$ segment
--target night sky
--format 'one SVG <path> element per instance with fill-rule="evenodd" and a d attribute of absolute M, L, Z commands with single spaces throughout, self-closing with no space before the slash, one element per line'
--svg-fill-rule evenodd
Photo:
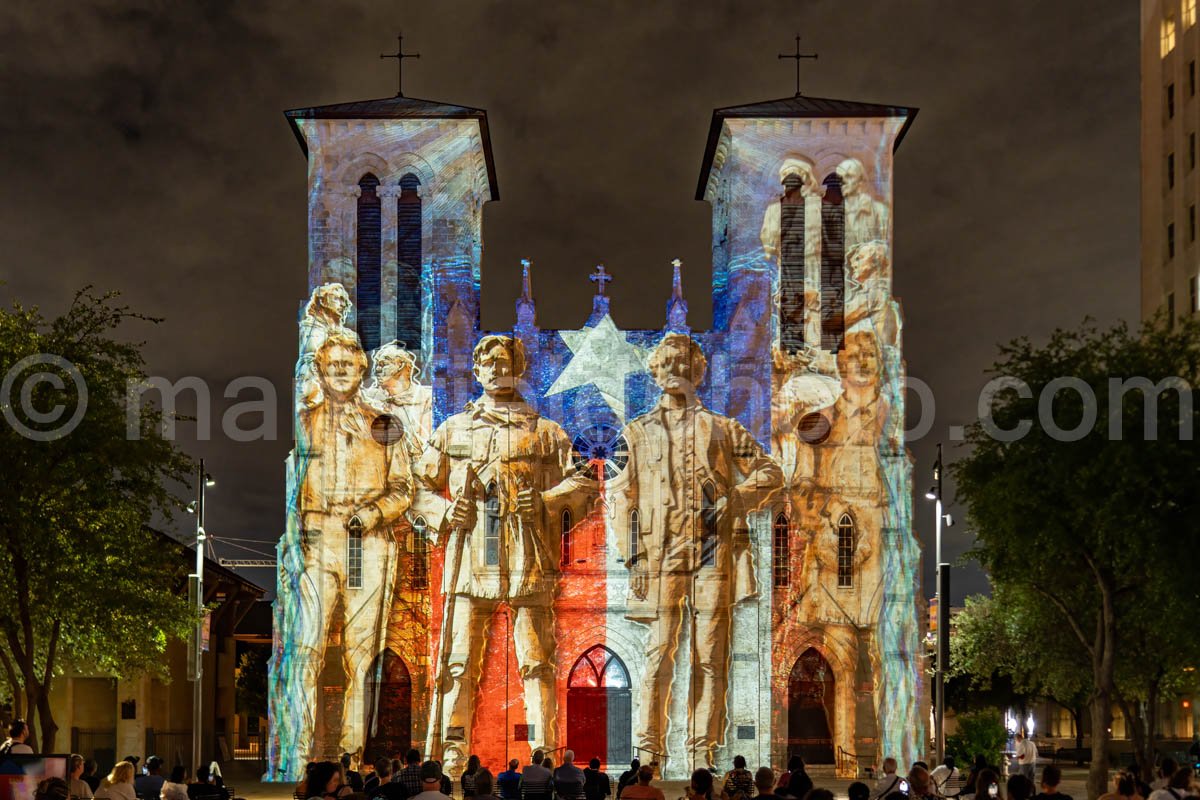
<path fill-rule="evenodd" d="M 283 528 L 285 458 L 291 444 L 287 402 L 296 350 L 296 313 L 306 294 L 306 166 L 281 112 L 288 108 L 389 96 L 395 92 L 395 62 L 379 60 L 406 33 L 406 95 L 487 109 L 501 197 L 484 211 L 483 325 L 494 330 L 511 327 L 522 256 L 532 258 L 540 325 L 579 328 L 590 310 L 588 272 L 602 260 L 612 274 L 613 317 L 623 327 L 662 327 L 672 258 L 682 258 L 694 329 L 710 323 L 710 211 L 693 199 L 712 108 L 790 96 L 794 89 L 793 63 L 775 57 L 792 49 L 796 31 L 821 58 L 803 64 L 801 89 L 813 96 L 912 106 L 922 109 L 896 157 L 894 274 L 906 318 L 905 349 L 909 373 L 931 385 L 937 400 L 934 432 L 910 445 L 916 462 L 916 525 L 927 545 L 927 594 L 932 594 L 932 510 L 923 498 L 935 444 L 951 425 L 969 422 L 998 342 L 1076 324 L 1089 315 L 1104 323 L 1138 314 L 1138 3 L 1071 0 L 853 2 L 842 0 L 740 3 L 368 2 L 20 2 L 0 5 L 0 210 L 0 301 L 36 303 L 55 315 L 83 284 L 122 291 L 126 301 L 166 322 L 124 332 L 144 340 L 151 375 L 203 377 L 212 388 L 218 421 L 224 387 L 237 376 L 264 376 L 275 383 L 280 401 L 277 440 L 237 444 L 219 437 L 202 443 L 181 423 L 180 445 L 206 459 L 219 484 L 210 491 L 208 524 L 221 556 L 254 556 L 219 538 L 262 540 L 268 553 Z M 977 569 L 957 572 L 953 601 L 987 586 Z M 962 524 L 947 532 L 946 555 L 953 559 L 971 544 Z M 247 576 L 273 590 L 271 570 L 247 570 Z"/>

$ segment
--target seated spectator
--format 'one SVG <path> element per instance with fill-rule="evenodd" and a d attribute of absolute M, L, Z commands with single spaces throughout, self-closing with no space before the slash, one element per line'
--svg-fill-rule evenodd
<path fill-rule="evenodd" d="M 931 788 L 938 796 L 946 796 L 950 794 L 956 794 L 960 778 L 960 774 L 956 767 L 955 760 L 952 755 L 947 755 L 942 764 L 930 771 Z"/>
<path fill-rule="evenodd" d="M 914 798 L 921 798 L 926 799 L 934 797 L 930 773 L 922 762 L 916 762 L 910 769 L 908 776 L 909 788 L 909 797 Z"/>
<path fill-rule="evenodd" d="M 972 794 L 978 800 L 987 800 L 990 798 L 999 796 L 999 775 L 994 771 L 988 768 L 984 768 L 979 774 L 973 788 Z M 995 787 L 994 793 L 991 787 Z M 967 786 L 968 790 L 973 787 Z"/>
<path fill-rule="evenodd" d="M 1183 800 L 1192 794 L 1191 787 L 1193 773 L 1191 768 L 1184 766 L 1175 770 L 1166 787 L 1152 792 L 1147 800 Z"/>
<path fill-rule="evenodd" d="M 590 761 L 588 767 L 583 770 L 584 776 L 584 793 L 586 800 L 603 800 L 612 794 L 611 782 L 607 774 L 600 770 L 601 763 L 598 758 L 593 757 Z"/>
<path fill-rule="evenodd" d="M 806 771 L 805 763 L 800 756 L 794 756 L 789 762 L 790 777 L 785 791 L 786 795 L 797 800 L 803 800 L 814 787 L 813 781 Z"/>
<path fill-rule="evenodd" d="M 426 761 L 420 766 L 421 791 L 410 800 L 448 800 L 448 796 L 443 789 L 445 785 L 447 776 L 443 774 L 440 763 L 436 761 Z"/>
<path fill-rule="evenodd" d="M 227 792 L 221 787 L 214 784 L 209 766 L 201 766 L 196 772 L 196 780 L 187 786 L 187 792 L 190 800 L 229 800 Z"/>
<path fill-rule="evenodd" d="M 133 784 L 135 768 L 133 764 L 127 761 L 122 761 L 115 764 L 109 775 L 103 779 L 94 796 L 100 800 L 137 800 Z"/>
<path fill-rule="evenodd" d="M 881 773 L 875 782 L 873 797 L 878 799 L 885 797 L 898 789 L 901 778 L 898 774 L 898 764 L 895 758 L 888 757 L 883 760 Z"/>
<path fill-rule="evenodd" d="M 490 770 L 482 767 L 475 772 L 475 800 L 501 800 L 494 793 L 494 779 Z"/>
<path fill-rule="evenodd" d="M 1031 781 L 1023 774 L 1017 774 L 1010 776 L 1006 786 L 1007 800 L 1031 800 L 1034 793 L 1034 787 Z"/>
<path fill-rule="evenodd" d="M 463 799 L 468 800 L 476 795 L 475 782 L 475 774 L 481 767 L 481 762 L 478 755 L 472 754 L 469 757 L 465 768 L 460 778 Z"/>
<path fill-rule="evenodd" d="M 67 783 L 64 779 L 56 777 L 50 777 L 44 779 L 38 783 L 33 796 L 35 800 L 68 800 L 69 796 L 69 787 Z"/>
<path fill-rule="evenodd" d="M 1059 792 L 1058 788 L 1061 782 L 1061 769 L 1052 764 L 1044 767 L 1041 780 L 1041 791 L 1033 797 L 1037 800 L 1074 800 L 1069 795 Z"/>
<path fill-rule="evenodd" d="M 496 780 L 502 800 L 520 800 L 521 774 L 518 770 L 520 761 L 512 758 L 508 763 L 508 769 L 498 775 Z"/>
<path fill-rule="evenodd" d="M 564 752 L 564 763 L 553 772 L 556 795 L 562 800 L 581 800 L 584 796 L 584 790 L 586 777 L 581 769 L 574 765 L 575 752 L 569 749 Z"/>
<path fill-rule="evenodd" d="M 553 795 L 553 777 L 551 771 L 545 765 L 546 761 L 544 752 L 537 750 L 532 755 L 532 763 L 524 768 L 520 785 L 522 800 L 549 800 Z"/>
<path fill-rule="evenodd" d="M 623 800 L 665 800 L 662 790 L 657 787 L 651 785 L 655 773 L 651 766 L 647 765 L 639 768 L 636 784 L 626 787 L 622 795 Z"/>
<path fill-rule="evenodd" d="M 398 770 L 393 766 L 392 781 L 403 785 L 409 798 L 415 796 L 423 791 L 422 781 L 420 776 L 422 767 L 420 750 L 413 748 L 406 753 L 404 768 Z"/>
<path fill-rule="evenodd" d="M 721 800 L 750 800 L 754 793 L 754 777 L 746 767 L 746 759 L 740 755 L 736 755 L 733 760 L 733 767 L 724 777 L 721 795 Z"/>
<path fill-rule="evenodd" d="M 835 800 L 832 791 L 824 789 L 813 789 L 808 794 L 804 800 Z"/>
<path fill-rule="evenodd" d="M 871 788 L 862 782 L 856 781 L 849 785 L 847 790 L 848 796 L 848 800 L 869 800 L 871 793 Z"/>
<path fill-rule="evenodd" d="M 160 796 L 161 800 L 188 800 L 188 792 L 186 782 L 186 770 L 182 765 L 178 765 L 172 768 L 169 778 L 164 783 L 160 791 Z"/>
<path fill-rule="evenodd" d="M 386 758 L 379 758 L 376 763 L 375 768 L 378 779 L 374 785 L 373 794 L 368 792 L 367 797 L 371 800 L 375 798 L 382 798 L 382 800 L 405 800 L 409 796 L 404 785 L 393 781 L 392 762 Z"/>
<path fill-rule="evenodd" d="M 344 785 L 340 762 L 323 761 L 313 764 L 305 782 L 305 793 L 310 800 L 335 800 L 351 793 L 349 787 Z M 192 788 L 195 784 L 189 785 L 189 796 Z M 194 795 L 191 800 L 197 800 Z"/>
<path fill-rule="evenodd" d="M 1143 800 L 1143 796 L 1137 791 L 1136 783 L 1133 777 L 1125 772 L 1119 772 L 1114 776 L 1113 783 L 1113 791 L 1100 796 L 1099 800 Z"/>
<path fill-rule="evenodd" d="M 775 776 L 773 770 L 769 767 L 764 767 L 759 768 L 754 775 L 754 785 L 758 792 L 757 797 L 761 800 L 777 800 L 777 796 L 774 794 L 775 784 Z"/>
<path fill-rule="evenodd" d="M 71 754 L 68 760 L 67 776 L 69 795 L 74 800 L 89 800 L 94 793 L 91 787 L 82 778 L 85 767 L 85 761 L 81 755 Z"/>
<path fill-rule="evenodd" d="M 692 774 L 688 785 L 685 789 L 685 800 L 713 800 L 714 790 L 714 775 L 709 769 L 696 769 Z"/>
<path fill-rule="evenodd" d="M 340 760 L 344 782 L 351 788 L 352 792 L 362 792 L 364 789 L 364 782 L 362 776 L 357 770 L 353 769 L 354 763 L 354 755 L 350 753 L 343 753 Z"/>
<path fill-rule="evenodd" d="M 135 791 L 138 797 L 148 800 L 156 800 L 160 797 L 162 788 L 165 783 L 165 779 L 161 773 L 163 762 L 158 756 L 150 756 L 146 762 L 146 773 L 135 778 L 134 785 Z"/>
<path fill-rule="evenodd" d="M 93 759 L 89 759 L 85 761 L 84 770 L 81 778 L 91 789 L 93 793 L 98 789 L 101 779 L 97 774 L 98 768 L 97 762 Z"/>
<path fill-rule="evenodd" d="M 1178 770 L 1178 766 L 1175 760 L 1169 757 L 1162 759 L 1159 766 L 1156 771 L 1156 776 L 1150 785 L 1150 788 L 1155 791 L 1167 788 L 1174 773 Z"/>
<path fill-rule="evenodd" d="M 623 790 L 628 786 L 635 784 L 637 780 L 637 775 L 640 768 L 640 759 L 634 758 L 631 762 L 630 769 L 624 772 L 619 776 L 617 785 L 616 798 L 620 800 Z"/>

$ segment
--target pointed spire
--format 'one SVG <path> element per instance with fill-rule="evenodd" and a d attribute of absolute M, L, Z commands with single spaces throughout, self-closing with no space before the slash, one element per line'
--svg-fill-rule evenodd
<path fill-rule="evenodd" d="M 522 267 L 522 292 L 516 303 L 517 328 L 530 330 L 536 327 L 535 314 L 536 309 L 531 286 L 531 260 L 524 257 L 521 261 Z"/>
<path fill-rule="evenodd" d="M 667 305 L 667 331 L 689 333 L 690 329 L 687 324 L 688 305 L 683 295 L 681 273 L 682 261 L 677 258 L 671 262 L 673 267 L 673 283 L 671 297 Z"/>

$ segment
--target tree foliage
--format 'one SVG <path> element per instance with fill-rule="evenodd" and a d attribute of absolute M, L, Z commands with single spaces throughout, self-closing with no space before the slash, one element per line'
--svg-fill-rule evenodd
<path fill-rule="evenodd" d="M 1001 764 L 1001 756 L 1007 741 L 1007 734 L 999 711 L 992 709 L 968 714 L 963 714 L 956 717 L 957 733 L 946 737 L 946 753 L 955 757 L 955 763 L 966 769 L 973 764 L 978 756 L 982 755 L 989 765 Z M 967 787 L 966 791 L 973 791 L 974 787 Z"/>
<path fill-rule="evenodd" d="M 53 752 L 56 730 L 48 697 L 55 675 L 68 665 L 120 675 L 161 668 L 168 638 L 185 635 L 194 617 L 181 591 L 189 566 L 149 525 L 168 518 L 178 503 L 172 491 L 188 481 L 190 461 L 161 435 L 160 413 L 150 405 L 140 411 L 141 437 L 126 435 L 126 386 L 146 380 L 140 346 L 117 338 L 118 329 L 127 322 L 154 322 L 115 302 L 115 297 L 83 290 L 61 317 L 47 321 L 37 308 L 14 307 L 0 311 L 0 373 L 12 377 L 12 389 L 0 401 L 4 413 L 42 434 L 51 428 L 37 418 L 59 408 L 58 422 L 69 419 L 81 401 L 70 373 L 57 365 L 18 367 L 28 357 L 59 356 L 74 366 L 86 387 L 86 409 L 78 425 L 64 436 L 29 437 L 10 424 L 0 424 L 0 449 L 5 455 L 5 480 L 0 483 L 0 608 L 0 667 L 17 703 L 16 712 L 37 717 L 42 752 Z M 38 371 L 57 376 L 60 381 L 30 379 Z M 21 386 L 28 387 L 27 404 L 21 398 Z"/>
<path fill-rule="evenodd" d="M 268 673 L 267 660 L 262 651 L 255 649 L 251 649 L 242 653 L 239 659 L 236 681 L 236 703 L 238 712 L 257 717 L 266 717 L 268 712 Z"/>
<path fill-rule="evenodd" d="M 1123 323 L 1105 331 L 1086 323 L 1079 331 L 1056 331 L 1043 346 L 1022 338 L 1003 347 L 992 373 L 1021 380 L 1031 391 L 1005 390 L 993 398 L 992 427 L 984 420 L 968 428 L 968 453 L 951 468 L 978 540 L 972 555 L 987 570 L 996 589 L 1024 609 L 1043 608 L 1053 615 L 1029 614 L 1017 619 L 1021 636 L 1030 636 L 1037 647 L 1037 627 L 1050 622 L 1062 644 L 1068 642 L 1089 669 L 1093 757 L 1088 792 L 1093 798 L 1104 791 L 1107 747 L 1113 704 L 1140 690 L 1150 692 L 1150 680 L 1161 665 L 1170 673 L 1194 662 L 1194 642 L 1167 632 L 1183 618 L 1163 617 L 1173 609 L 1196 608 L 1195 573 L 1200 550 L 1200 494 L 1195 491 L 1200 464 L 1191 435 L 1198 417 L 1190 390 L 1165 380 L 1176 378 L 1195 386 L 1200 365 L 1200 323 L 1193 317 L 1172 327 L 1161 317 L 1134 331 Z M 1137 378 L 1147 379 L 1152 391 L 1113 392 L 1114 384 Z M 1023 436 L 1004 435 L 1024 424 L 1030 428 Z M 1151 438 L 1147 419 L 1158 426 Z"/>

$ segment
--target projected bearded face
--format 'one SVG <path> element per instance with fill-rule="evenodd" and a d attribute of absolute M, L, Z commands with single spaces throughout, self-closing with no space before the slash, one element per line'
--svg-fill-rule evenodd
<path fill-rule="evenodd" d="M 849 387 L 859 389 L 872 389 L 878 385 L 880 369 L 879 353 L 874 336 L 868 333 L 849 334 L 845 341 L 845 345 L 838 358 L 843 383 Z"/>
<path fill-rule="evenodd" d="M 361 351 L 342 344 L 333 344 L 322 351 L 318 360 L 318 368 L 321 382 L 327 394 L 342 402 L 351 397 L 358 391 L 365 373 L 365 364 Z"/>

